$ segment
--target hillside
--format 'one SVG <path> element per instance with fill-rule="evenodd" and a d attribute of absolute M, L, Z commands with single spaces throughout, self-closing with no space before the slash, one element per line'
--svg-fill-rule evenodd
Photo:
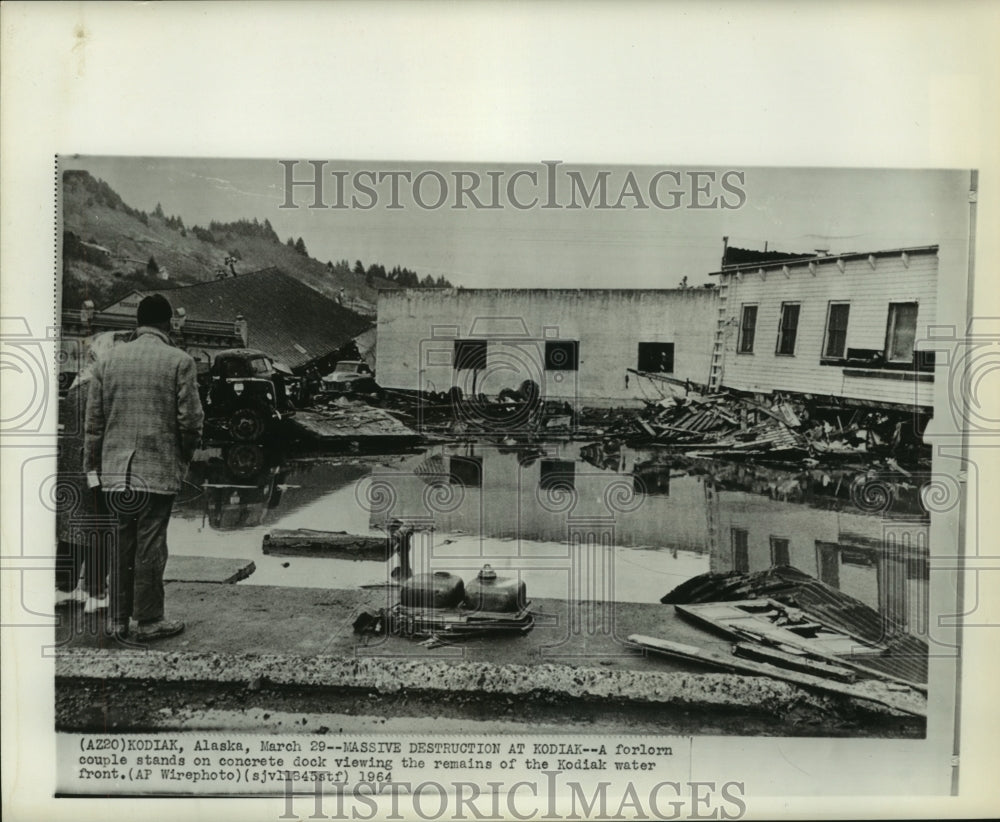
<path fill-rule="evenodd" d="M 281 242 L 267 224 L 245 221 L 213 231 L 184 224 L 182 218 L 156 212 L 151 215 L 128 206 L 108 184 L 83 171 L 65 171 L 63 177 L 61 212 L 63 217 L 63 308 L 79 308 L 85 299 L 91 299 L 98 309 L 136 289 L 165 288 L 213 279 L 223 270 L 240 274 L 275 266 L 331 298 L 344 288 L 346 297 L 375 303 L 378 287 L 393 287 L 392 283 L 375 277 L 368 286 L 364 275 L 335 270 Z M 257 236 L 241 233 L 250 227 Z M 237 258 L 228 266 L 227 258 Z"/>

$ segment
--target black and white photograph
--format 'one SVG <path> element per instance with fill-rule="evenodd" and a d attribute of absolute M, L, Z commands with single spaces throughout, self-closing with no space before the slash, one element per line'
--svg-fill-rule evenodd
<path fill-rule="evenodd" d="M 516 29 L 492 12 L 430 18 L 317 3 L 314 23 L 370 41 L 405 44 L 366 94 L 333 89 L 302 67 L 260 68 L 321 40 L 305 5 L 283 21 L 269 4 L 253 4 L 276 38 L 245 28 L 249 16 L 196 3 L 150 10 L 86 2 L 65 35 L 62 73 L 112 93 L 75 96 L 66 113 L 89 128 L 61 130 L 32 168 L 41 203 L 5 221 L 5 253 L 27 245 L 26 213 L 35 225 L 33 267 L 4 260 L 3 363 L 4 552 L 5 725 L 5 753 L 30 754 L 44 785 L 36 801 L 94 813 L 108 797 L 199 818 L 209 811 L 284 819 L 731 818 L 852 812 L 877 816 L 962 794 L 970 726 L 996 724 L 968 694 L 984 686 L 981 641 L 996 629 L 987 460 L 995 432 L 997 322 L 988 311 L 996 168 L 973 149 L 941 151 L 943 113 L 976 111 L 971 74 L 934 73 L 925 92 L 886 79 L 906 103 L 861 101 L 851 127 L 845 93 L 803 76 L 774 82 L 811 49 L 774 31 L 761 36 L 793 61 L 763 56 L 762 85 L 794 110 L 789 118 L 738 93 L 715 102 L 675 77 L 668 85 L 705 124 L 664 115 L 652 148 L 631 149 L 655 103 L 636 92 L 634 130 L 618 103 L 583 117 L 603 138 L 585 152 L 528 131 L 558 121 L 570 98 L 534 91 L 523 66 L 547 67 L 551 88 L 608 91 L 587 59 L 562 87 L 558 59 L 526 54 L 560 18 L 542 3 L 498 84 L 497 56 L 463 41 L 466 69 L 441 62 L 405 82 L 406 57 L 424 53 L 405 34 L 439 27 L 439 42 L 497 20 L 489 43 Z M 220 32 L 255 55 L 182 62 L 150 87 L 106 74 L 109 43 L 121 43 L 122 67 L 182 33 L 205 55 Z M 916 47 L 875 15 L 845 74 L 857 81 L 893 57 L 912 67 Z M 937 102 L 930 124 L 909 124 L 933 150 L 892 152 L 887 113 L 921 109 Z M 758 140 L 794 123 L 799 152 L 761 154 Z M 681 59 L 635 52 L 620 61 L 631 79 Z M 724 32 L 732 76 L 758 43 Z M 591 38 L 613 14 L 596 5 L 572 30 Z M 32 689 L 6 687 L 11 662 L 28 657 Z M 144 14 L 163 30 L 121 37 Z M 835 134 L 876 150 L 838 154 Z M 969 146 L 985 134 L 986 115 L 967 129 Z M 365 104 L 321 113 L 326 99 Z M 433 109 L 452 83 L 453 109 Z M 291 108 L 263 113 L 282 94 Z M 505 99 L 509 119 L 486 112 Z M 27 177 L 5 163 L 6 183 Z M 168 98 L 191 113 L 172 118 Z"/>
<path fill-rule="evenodd" d="M 329 161 L 59 157 L 61 260 L 59 545 L 56 728 L 65 731 L 220 730 L 272 733 L 451 730 L 466 732 L 925 738 L 929 711 L 950 705 L 930 688 L 929 669 L 955 666 L 955 640 L 929 622 L 931 517 L 956 552 L 960 482 L 931 449 L 937 352 L 958 345 L 939 320 L 938 297 L 967 277 L 971 172 L 935 171 L 592 167 L 558 163 L 469 167 Z M 152 684 L 136 699 L 131 679 Z"/>

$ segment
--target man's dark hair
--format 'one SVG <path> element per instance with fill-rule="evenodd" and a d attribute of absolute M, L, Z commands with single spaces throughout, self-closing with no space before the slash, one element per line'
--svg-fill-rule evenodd
<path fill-rule="evenodd" d="M 153 294 L 142 299 L 137 310 L 136 318 L 138 326 L 156 326 L 169 323 L 173 315 L 173 310 L 171 304 L 167 298 L 160 294 Z"/>

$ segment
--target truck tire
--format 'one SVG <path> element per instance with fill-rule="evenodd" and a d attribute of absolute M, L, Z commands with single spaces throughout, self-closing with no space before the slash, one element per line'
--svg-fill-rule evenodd
<path fill-rule="evenodd" d="M 255 476 L 264 467 L 265 459 L 262 446 L 245 442 L 232 445 L 227 451 L 225 461 L 231 475 L 236 478 L 242 480 Z"/>
<path fill-rule="evenodd" d="M 253 407 L 244 407 L 234 411 L 229 420 L 229 431 L 231 438 L 239 442 L 253 442 L 258 440 L 264 435 L 267 425 L 266 415 L 260 409 Z"/>

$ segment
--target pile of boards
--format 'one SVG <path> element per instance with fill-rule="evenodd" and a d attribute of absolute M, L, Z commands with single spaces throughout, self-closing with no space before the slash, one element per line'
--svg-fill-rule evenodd
<path fill-rule="evenodd" d="M 630 420 L 618 433 L 630 445 L 652 444 L 681 447 L 686 451 L 695 452 L 794 456 L 807 453 L 810 449 L 800 418 L 792 404 L 779 402 L 769 406 L 729 393 L 701 394 L 693 390 L 682 396 L 669 397 L 656 402 L 648 402 L 643 412 Z"/>
<path fill-rule="evenodd" d="M 839 407 L 833 399 L 803 394 L 793 401 L 784 395 L 753 396 L 733 391 L 712 392 L 707 387 L 661 374 L 627 370 L 660 392 L 660 400 L 647 400 L 645 409 L 637 416 L 620 420 L 608 427 L 607 433 L 632 446 L 656 445 L 680 449 L 693 455 L 750 456 L 783 460 L 796 460 L 804 457 L 838 461 L 855 457 L 903 455 L 910 452 L 919 459 L 922 446 L 920 430 L 909 412 Z"/>
<path fill-rule="evenodd" d="M 628 639 L 638 649 L 734 673 L 769 676 L 815 690 L 873 702 L 907 714 L 927 716 L 927 643 L 886 622 L 883 616 L 864 604 L 788 565 L 748 574 L 703 574 L 678 586 L 660 601 L 674 606 L 680 616 L 706 630 L 732 639 L 731 655 L 636 633 Z"/>

